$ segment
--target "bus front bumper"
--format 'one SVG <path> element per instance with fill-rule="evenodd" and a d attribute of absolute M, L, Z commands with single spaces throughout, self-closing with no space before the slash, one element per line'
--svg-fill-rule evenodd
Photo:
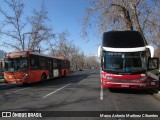
<path fill-rule="evenodd" d="M 12 79 L 8 80 L 5 80 L 5 83 L 11 84 L 18 83 L 23 83 L 23 80 L 21 79 Z"/>
<path fill-rule="evenodd" d="M 158 87 L 158 86 L 157 82 L 151 82 L 150 84 L 146 82 L 144 83 L 122 83 L 112 82 L 108 82 L 104 81 L 102 84 L 103 88 L 117 88 L 132 89 L 157 89 Z"/>

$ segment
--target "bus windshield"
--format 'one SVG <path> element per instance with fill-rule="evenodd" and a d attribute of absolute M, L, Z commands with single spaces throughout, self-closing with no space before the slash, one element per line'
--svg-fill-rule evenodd
<path fill-rule="evenodd" d="M 140 73 L 146 71 L 146 60 L 145 53 L 144 51 L 138 52 L 112 52 L 104 51 L 103 56 L 105 56 L 101 59 L 103 59 L 104 66 L 103 67 L 104 70 L 109 72 L 121 74 L 126 73 L 130 74 L 131 73 Z"/>
<path fill-rule="evenodd" d="M 5 59 L 5 68 L 4 66 L 5 70 L 5 71 L 12 72 L 18 71 L 22 71 L 27 70 L 27 58 L 16 58 L 14 59 Z"/>

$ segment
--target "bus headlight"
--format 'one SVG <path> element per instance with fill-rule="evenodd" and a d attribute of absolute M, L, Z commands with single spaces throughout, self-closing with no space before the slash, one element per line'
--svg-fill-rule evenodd
<path fill-rule="evenodd" d="M 27 73 L 22 77 L 27 78 L 28 76 L 28 74 Z"/>
<path fill-rule="evenodd" d="M 7 78 L 8 77 L 4 76 L 4 79 L 7 80 Z"/>
<path fill-rule="evenodd" d="M 147 79 L 146 75 L 145 77 L 140 78 L 139 81 L 143 81 Z"/>

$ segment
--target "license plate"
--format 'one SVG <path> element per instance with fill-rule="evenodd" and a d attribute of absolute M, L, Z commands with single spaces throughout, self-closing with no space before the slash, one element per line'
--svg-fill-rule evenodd
<path fill-rule="evenodd" d="M 129 87 L 129 85 L 121 85 L 121 87 Z"/>
<path fill-rule="evenodd" d="M 155 82 L 151 82 L 151 85 L 156 85 Z"/>

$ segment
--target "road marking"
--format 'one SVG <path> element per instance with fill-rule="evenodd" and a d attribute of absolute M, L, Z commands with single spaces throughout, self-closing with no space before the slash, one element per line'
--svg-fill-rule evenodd
<path fill-rule="evenodd" d="M 16 93 L 23 90 L 27 89 L 29 88 L 25 88 L 21 89 L 14 91 L 10 93 L 6 93 L 6 95 L 13 94 L 11 93 Z"/>
<path fill-rule="evenodd" d="M 15 93 L 29 88 L 24 88 L 22 89 L 20 89 L 13 92 Z"/>
<path fill-rule="evenodd" d="M 57 92 L 70 85 L 72 83 L 70 83 L 66 85 L 50 93 L 44 96 L 43 98 L 45 98 Z"/>
<path fill-rule="evenodd" d="M 101 85 L 100 98 L 100 100 L 103 100 L 103 89 L 102 85 Z"/>

